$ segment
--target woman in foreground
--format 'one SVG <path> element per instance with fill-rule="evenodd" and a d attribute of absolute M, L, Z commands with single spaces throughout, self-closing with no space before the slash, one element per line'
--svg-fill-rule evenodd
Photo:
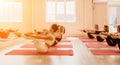
<path fill-rule="evenodd" d="M 62 39 L 62 35 L 64 31 L 62 33 L 61 30 L 62 26 L 59 25 L 59 26 L 56 24 L 52 24 L 49 31 L 45 30 L 43 30 L 45 31 L 39 34 L 31 34 L 29 33 L 25 34 L 25 36 L 31 38 L 29 39 L 33 39 L 33 41 L 37 50 L 40 52 L 47 52 L 49 48 L 49 47 L 54 46 Z M 63 29 L 65 29 L 64 27 Z M 43 42 L 43 40 L 44 40 L 44 41 Z"/>

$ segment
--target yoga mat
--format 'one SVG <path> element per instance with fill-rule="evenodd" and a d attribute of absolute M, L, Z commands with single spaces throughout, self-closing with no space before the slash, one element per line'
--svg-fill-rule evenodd
<path fill-rule="evenodd" d="M 73 51 L 71 50 L 49 50 L 48 52 L 42 53 L 41 53 L 36 50 L 13 50 L 9 52 L 4 55 L 63 55 L 72 56 L 73 55 Z"/>
<path fill-rule="evenodd" d="M 0 42 L 5 42 L 9 40 L 7 40 L 0 40 Z"/>
<path fill-rule="evenodd" d="M 86 38 L 81 38 L 79 39 L 83 42 L 99 42 L 95 39 L 92 39 Z"/>
<path fill-rule="evenodd" d="M 62 42 L 70 42 L 72 41 L 65 38 L 63 38 L 59 41 Z M 44 39 L 43 41 L 45 41 Z"/>
<path fill-rule="evenodd" d="M 0 39 L 0 42 L 5 42 L 11 40 L 9 39 Z"/>
<path fill-rule="evenodd" d="M 89 48 L 118 48 L 118 46 L 110 46 L 107 44 L 84 44 Z"/>
<path fill-rule="evenodd" d="M 95 55 L 120 55 L 120 50 L 91 50 L 91 52 Z"/>
<path fill-rule="evenodd" d="M 72 44 L 58 44 L 52 47 L 56 48 L 72 48 Z M 20 47 L 22 48 L 35 48 L 34 45 L 35 44 L 26 44 L 22 46 Z"/>
<path fill-rule="evenodd" d="M 63 40 L 62 38 L 60 42 L 71 42 L 71 40 L 65 39 L 63 37 Z"/>
<path fill-rule="evenodd" d="M 1 37 L 0 42 L 6 42 L 17 38 L 2 38 Z"/>

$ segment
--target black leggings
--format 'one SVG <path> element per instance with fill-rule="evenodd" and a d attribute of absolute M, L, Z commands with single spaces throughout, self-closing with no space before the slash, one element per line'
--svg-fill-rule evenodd
<path fill-rule="evenodd" d="M 91 34 L 99 34 L 103 31 L 95 31 L 95 33 L 87 33 L 87 34 L 90 39 L 94 39 L 94 36 Z"/>
<path fill-rule="evenodd" d="M 104 38 L 103 40 L 101 36 L 96 36 L 97 41 L 102 42 L 104 41 Z"/>
<path fill-rule="evenodd" d="M 91 33 L 87 33 L 87 34 L 89 38 L 90 39 L 94 39 L 94 37 Z"/>
<path fill-rule="evenodd" d="M 110 36 L 107 36 L 106 40 L 108 45 L 111 46 L 116 46 L 117 43 L 119 48 L 120 50 L 120 39 L 116 38 L 118 39 L 114 39 Z"/>

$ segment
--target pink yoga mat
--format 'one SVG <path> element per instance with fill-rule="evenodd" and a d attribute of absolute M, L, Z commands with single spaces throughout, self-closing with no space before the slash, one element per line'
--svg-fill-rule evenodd
<path fill-rule="evenodd" d="M 41 53 L 36 50 L 13 50 L 9 52 L 4 55 L 63 55 L 72 56 L 73 55 L 73 51 L 71 50 L 49 50 L 49 51 L 45 53 Z"/>
<path fill-rule="evenodd" d="M 95 55 L 120 55 L 120 50 L 91 50 L 91 52 Z"/>
<path fill-rule="evenodd" d="M 7 40 L 0 40 L 0 42 L 5 42 L 9 40 Z"/>
<path fill-rule="evenodd" d="M 107 44 L 87 44 L 85 45 L 89 48 L 118 48 L 118 46 L 110 46 Z"/>
<path fill-rule="evenodd" d="M 79 39 L 83 42 L 99 42 L 95 39 L 92 39 L 86 38 L 81 38 Z"/>
<path fill-rule="evenodd" d="M 0 42 L 6 42 L 12 40 L 17 38 L 11 38 L 13 39 L 7 38 L 2 38 L 4 39 L 0 39 Z"/>
<path fill-rule="evenodd" d="M 8 39 L 0 39 L 0 42 L 4 42 L 9 41 Z"/>
<path fill-rule="evenodd" d="M 52 47 L 56 48 L 72 48 L 72 44 L 58 44 Z M 34 44 L 26 44 L 22 46 L 20 47 L 22 48 L 35 48 Z"/>

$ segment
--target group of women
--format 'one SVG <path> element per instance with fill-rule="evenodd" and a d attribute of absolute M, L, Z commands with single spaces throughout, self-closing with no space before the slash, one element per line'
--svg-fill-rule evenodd
<path fill-rule="evenodd" d="M 105 39 L 107 43 L 109 46 L 114 46 L 118 45 L 118 46 L 120 50 L 120 25 L 117 25 L 117 32 L 111 33 L 109 31 L 109 26 L 108 25 L 104 25 L 104 30 L 100 31 L 97 29 L 99 28 L 98 25 L 95 25 L 95 30 L 83 30 L 84 33 L 85 31 L 90 39 L 96 38 L 98 40 L 96 41 L 103 42 Z"/>
<path fill-rule="evenodd" d="M 65 34 L 65 27 L 61 25 L 55 24 L 53 24 L 51 25 L 49 30 L 45 29 L 42 29 L 44 30 L 40 32 L 35 30 L 34 31 L 33 33 L 28 33 L 24 34 L 24 37 L 27 38 L 32 39 L 36 48 L 39 52 L 47 52 L 48 50 L 51 46 L 55 46 L 55 45 L 59 43 L 57 42 L 60 42 L 62 38 L 63 34 Z M 117 26 L 117 32 L 113 33 L 110 33 L 109 31 L 109 27 L 108 25 L 104 25 L 103 30 L 101 30 L 100 32 L 99 27 L 96 23 L 95 28 L 95 30 L 83 30 L 83 32 L 87 33 L 88 37 L 91 39 L 97 38 L 96 39 L 98 40 L 96 41 L 103 42 L 105 39 L 107 43 L 109 46 L 114 46 L 118 45 L 118 46 L 120 50 L 120 25 Z M 18 37 L 20 36 L 22 36 L 15 31 L 13 30 L 7 30 L 10 32 L 14 32 L 14 35 L 15 33 Z"/>

